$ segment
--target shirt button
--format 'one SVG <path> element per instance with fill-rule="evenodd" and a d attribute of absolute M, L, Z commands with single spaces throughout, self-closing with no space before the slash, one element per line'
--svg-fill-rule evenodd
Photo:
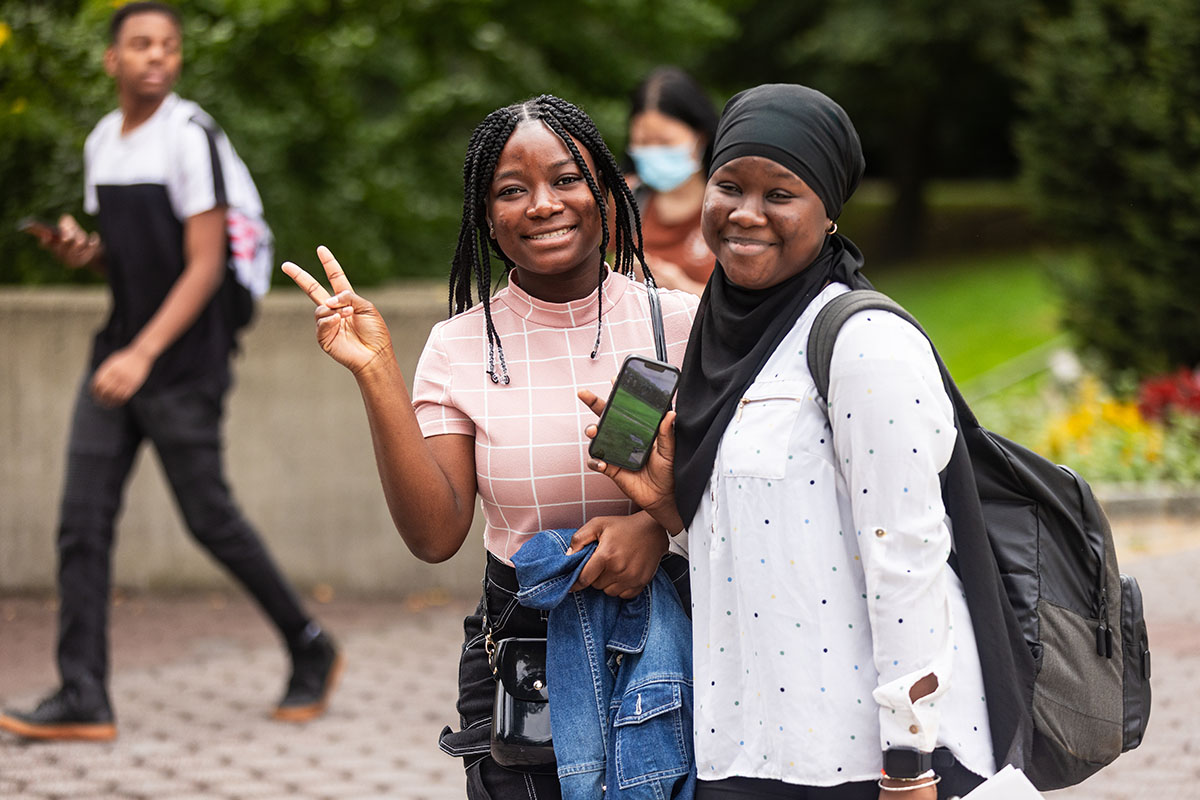
<path fill-rule="evenodd" d="M 913 734 L 917 734 L 920 730 L 918 726 L 914 724 L 909 726 L 909 732 Z"/>
<path fill-rule="evenodd" d="M 874 532 L 876 536 L 880 538 L 885 537 L 886 533 L 885 529 L 881 528 L 877 528 Z"/>

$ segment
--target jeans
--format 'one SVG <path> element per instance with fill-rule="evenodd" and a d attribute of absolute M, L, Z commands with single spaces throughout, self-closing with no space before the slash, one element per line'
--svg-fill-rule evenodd
<path fill-rule="evenodd" d="M 554 764 L 540 771 L 524 771 L 501 767 L 489 755 L 490 730 L 496 681 L 492 675 L 484 647 L 483 618 L 485 601 L 490 612 L 495 638 L 518 637 L 546 637 L 546 613 L 519 605 L 516 596 L 519 586 L 514 569 L 488 554 L 484 580 L 484 594 L 475 612 L 464 619 L 464 638 L 459 667 L 459 694 L 457 706 L 461 727 L 456 732 L 446 725 L 439 738 L 439 747 L 449 755 L 463 758 L 466 771 L 466 794 L 469 800 L 510 800 L 517 798 L 532 800 L 561 800 L 561 792 Z M 686 609 L 690 607 L 690 591 L 686 559 L 669 555 L 660 566 L 669 576 Z"/>
<path fill-rule="evenodd" d="M 236 506 L 224 477 L 220 425 L 229 379 L 225 373 L 149 394 L 137 393 L 124 407 L 106 408 L 97 404 L 87 390 L 92 376 L 85 378 L 77 398 L 71 430 L 58 536 L 60 611 L 58 663 L 63 685 L 73 687 L 85 698 L 107 703 L 108 644 L 107 630 L 114 524 L 128 476 L 141 443 L 148 439 L 154 446 L 187 527 L 196 540 L 241 583 L 265 611 L 288 644 L 298 641 L 309 620 L 258 536 Z"/>
<path fill-rule="evenodd" d="M 531 537 L 512 558 L 521 587 L 518 598 L 524 606 L 548 610 L 547 678 L 550 694 L 550 715 L 563 798 L 590 800 L 599 797 L 693 800 L 696 777 L 693 750 L 692 630 L 669 573 L 661 568 L 636 597 L 624 601 L 588 587 L 575 593 L 569 590 L 597 546 L 593 543 L 568 556 L 573 530 L 545 530 Z"/>

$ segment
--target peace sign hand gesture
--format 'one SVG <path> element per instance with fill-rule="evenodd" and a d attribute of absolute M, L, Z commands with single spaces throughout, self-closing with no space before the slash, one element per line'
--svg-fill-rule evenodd
<path fill-rule="evenodd" d="M 334 360 L 346 367 L 357 376 L 374 365 L 384 363 L 381 356 L 394 360 L 390 333 L 386 324 L 373 304 L 355 293 L 339 263 L 328 248 L 319 246 L 317 252 L 333 292 L 332 296 L 315 278 L 293 262 L 285 262 L 281 268 L 316 304 L 315 318 L 318 343 Z"/>

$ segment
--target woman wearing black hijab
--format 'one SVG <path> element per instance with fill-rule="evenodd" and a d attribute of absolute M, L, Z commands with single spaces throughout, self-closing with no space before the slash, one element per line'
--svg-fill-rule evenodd
<path fill-rule="evenodd" d="M 669 414 L 649 466 L 638 474 L 593 461 L 688 548 L 692 572 L 698 797 L 929 799 L 965 794 L 995 770 L 979 658 L 960 582 L 946 562 L 951 542 L 938 481 L 956 440 L 952 408 L 928 342 L 913 326 L 885 311 L 862 312 L 845 323 L 834 348 L 828 402 L 818 397 L 804 354 L 814 317 L 827 301 L 851 288 L 868 288 L 859 251 L 834 222 L 859 182 L 865 166 L 857 133 L 845 112 L 827 96 L 806 87 L 776 84 L 748 89 L 728 101 L 716 136 L 702 219 L 704 235 L 718 262 L 701 302 L 684 363 L 673 430 Z M 596 409 L 602 404 L 593 395 L 580 393 Z"/>

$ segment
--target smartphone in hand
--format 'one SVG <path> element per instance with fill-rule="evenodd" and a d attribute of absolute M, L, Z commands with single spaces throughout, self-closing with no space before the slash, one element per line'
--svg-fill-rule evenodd
<path fill-rule="evenodd" d="M 634 471 L 642 469 L 647 461 L 660 423 L 671 406 L 671 401 L 679 380 L 679 370 L 670 364 L 637 355 L 630 355 L 624 361 L 597 426 L 597 432 L 589 447 L 589 454 L 594 458 Z"/>
<path fill-rule="evenodd" d="M 56 223 L 35 217 L 31 216 L 27 216 L 19 220 L 17 224 L 18 230 L 33 235 L 42 240 L 49 239 L 60 238 L 61 235 L 59 227 Z"/>

